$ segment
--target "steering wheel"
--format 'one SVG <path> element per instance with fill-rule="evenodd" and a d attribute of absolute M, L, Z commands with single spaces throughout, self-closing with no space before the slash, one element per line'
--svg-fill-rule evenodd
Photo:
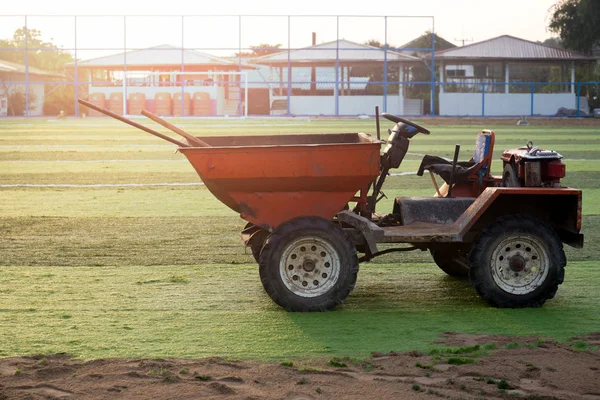
<path fill-rule="evenodd" d="M 396 116 L 391 114 L 386 113 L 382 113 L 382 116 L 387 119 L 397 124 L 400 123 L 410 126 L 416 129 L 417 129 L 418 133 L 429 134 L 431 134 L 429 130 L 415 123 L 405 119 Z"/>

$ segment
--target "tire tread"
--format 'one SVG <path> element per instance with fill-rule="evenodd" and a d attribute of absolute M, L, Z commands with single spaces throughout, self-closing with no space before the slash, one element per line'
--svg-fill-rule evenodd
<path fill-rule="evenodd" d="M 481 297 L 491 305 L 498 308 L 509 308 L 540 307 L 548 300 L 554 297 L 560 284 L 564 282 L 564 269 L 567 264 L 562 242 L 556 233 L 551 227 L 535 218 L 525 215 L 518 214 L 501 217 L 492 225 L 482 230 L 479 236 L 474 242 L 468 258 L 469 268 L 469 277 L 473 286 Z M 498 237 L 513 232 L 522 232 L 539 235 L 542 240 L 547 244 L 549 251 L 549 274 L 547 280 L 540 286 L 541 290 L 533 296 L 529 294 L 518 297 L 503 291 L 495 285 L 492 278 L 488 276 L 486 268 L 489 269 L 486 254 L 490 251 L 490 247 Z"/>
<path fill-rule="evenodd" d="M 342 303 L 354 288 L 356 283 L 359 268 L 358 259 L 354 245 L 345 232 L 331 222 L 319 217 L 298 217 L 283 223 L 269 235 L 260 252 L 259 271 L 262 285 L 267 293 L 275 303 L 289 311 L 309 312 L 314 311 L 327 311 Z M 291 235 L 295 234 L 303 230 L 327 231 L 341 247 L 340 279 L 342 279 L 346 268 L 346 282 L 336 289 L 328 296 L 321 296 L 313 298 L 299 298 L 278 282 L 279 271 L 272 265 L 274 252 Z M 343 263 L 344 253 L 349 258 Z"/>

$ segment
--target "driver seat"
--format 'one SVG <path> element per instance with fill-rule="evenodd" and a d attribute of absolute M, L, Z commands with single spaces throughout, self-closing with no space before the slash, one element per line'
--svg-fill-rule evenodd
<path fill-rule="evenodd" d="M 457 162 L 454 177 L 454 184 L 472 181 L 478 181 L 480 182 L 489 178 L 495 138 L 494 132 L 490 130 L 484 130 L 477 135 L 474 154 L 472 160 L 465 162 Z M 447 184 L 451 184 L 452 161 L 437 156 L 429 155 L 425 155 L 417 172 L 417 176 L 422 176 L 425 170 L 438 174 Z"/>

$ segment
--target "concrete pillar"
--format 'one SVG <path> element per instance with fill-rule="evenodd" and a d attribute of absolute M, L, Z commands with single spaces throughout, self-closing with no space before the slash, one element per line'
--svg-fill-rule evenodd
<path fill-rule="evenodd" d="M 341 68 L 341 78 L 340 82 L 337 82 L 336 83 L 337 86 L 340 83 L 341 83 L 341 94 L 339 95 L 344 96 L 345 94 L 345 68 L 343 65 Z"/>
<path fill-rule="evenodd" d="M 279 87 L 279 96 L 283 96 L 283 67 L 279 67 L 280 84 Z"/>
<path fill-rule="evenodd" d="M 443 93 L 444 93 L 444 89 L 445 77 L 445 68 L 443 60 L 440 64 L 440 81 L 442 84 L 440 85 L 440 94 Z"/>

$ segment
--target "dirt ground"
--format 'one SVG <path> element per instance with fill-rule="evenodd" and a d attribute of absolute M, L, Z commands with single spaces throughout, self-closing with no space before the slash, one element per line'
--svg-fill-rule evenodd
<path fill-rule="evenodd" d="M 439 350 L 449 346 L 457 350 L 452 353 L 423 354 L 417 351 L 405 353 L 373 354 L 369 360 L 345 360 L 297 361 L 292 364 L 247 362 L 213 358 L 198 360 L 166 359 L 106 359 L 85 362 L 74 360 L 66 354 L 0 359 L 0 399 L 115 399 L 292 399 L 296 400 L 319 399 L 430 399 L 434 398 L 471 399 L 600 399 L 600 332 L 573 339 L 565 343 L 544 342 L 531 338 L 524 338 L 446 333 L 439 343 Z"/>

